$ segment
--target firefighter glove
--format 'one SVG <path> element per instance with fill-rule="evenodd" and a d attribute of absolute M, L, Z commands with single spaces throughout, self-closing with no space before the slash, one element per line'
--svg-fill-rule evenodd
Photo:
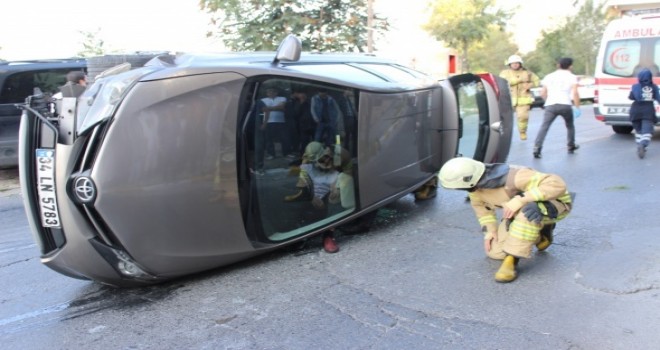
<path fill-rule="evenodd" d="M 535 223 L 540 224 L 543 218 L 543 214 L 540 209 L 536 202 L 525 204 L 527 205 L 523 206 L 522 211 L 524 215 L 530 222 L 534 222 Z"/>
<path fill-rule="evenodd" d="M 556 219 L 558 215 L 558 211 L 557 209 L 551 202 L 547 201 L 543 201 L 538 203 L 541 208 L 542 212 L 545 207 L 545 215 L 552 219 Z"/>

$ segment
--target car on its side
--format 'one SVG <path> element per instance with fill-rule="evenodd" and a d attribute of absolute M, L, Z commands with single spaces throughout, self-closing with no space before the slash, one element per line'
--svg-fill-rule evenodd
<path fill-rule="evenodd" d="M 0 168 L 15 168 L 18 164 L 18 133 L 21 112 L 15 105 L 25 102 L 26 97 L 34 94 L 34 89 L 39 88 L 43 93 L 54 94 L 58 92 L 60 87 L 66 83 L 66 73 L 76 70 L 86 71 L 87 65 L 85 59 L 81 58 L 65 59 L 30 60 L 18 61 L 0 61 Z"/>
<path fill-rule="evenodd" d="M 397 63 L 371 55 L 302 53 L 300 40 L 290 35 L 277 52 L 163 56 L 152 59 L 144 67 L 121 72 L 121 68 L 113 69 L 116 74 L 102 73 L 80 98 L 49 102 L 38 96 L 31 96 L 23 107 L 20 143 L 20 178 L 28 220 L 44 264 L 65 275 L 117 286 L 137 286 L 158 282 L 226 265 L 288 245 L 351 221 L 423 187 L 437 185 L 437 173 L 445 161 L 459 155 L 489 162 L 505 162 L 510 145 L 513 119 L 506 81 L 492 75 L 463 74 L 441 81 Z M 316 128 L 302 123 L 302 114 L 276 113 L 280 110 L 263 108 L 278 96 L 296 96 L 304 113 L 333 103 L 313 102 L 324 94 L 334 99 L 339 107 L 348 100 L 355 108 L 355 123 L 346 122 L 327 140 L 315 137 Z M 294 197 L 301 190 L 297 176 L 291 176 L 284 141 L 299 137 L 297 145 L 314 151 L 303 162 L 303 189 L 311 183 L 314 190 Z M 283 122 L 279 131 L 290 138 L 273 139 L 267 120 Z M 48 103 L 58 105 L 57 116 L 49 115 Z M 322 123 L 321 131 L 332 122 L 332 117 Z M 267 148 L 277 153 L 265 158 Z"/>

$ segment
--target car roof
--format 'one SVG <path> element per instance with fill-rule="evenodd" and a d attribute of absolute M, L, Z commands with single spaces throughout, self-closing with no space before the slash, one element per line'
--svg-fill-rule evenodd
<path fill-rule="evenodd" d="M 26 71 L 30 71 L 61 68 L 86 68 L 86 59 L 82 58 L 70 58 L 68 59 L 45 59 L 31 60 L 9 61 L 0 61 L 0 76 L 5 74 Z"/>

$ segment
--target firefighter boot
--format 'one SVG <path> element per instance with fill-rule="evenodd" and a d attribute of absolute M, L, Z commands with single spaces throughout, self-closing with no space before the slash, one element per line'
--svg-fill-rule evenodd
<path fill-rule="evenodd" d="M 555 227 L 555 223 L 550 225 L 544 225 L 540 232 L 541 239 L 540 240 L 536 245 L 536 246 L 539 251 L 543 251 L 547 249 L 553 242 L 553 231 Z"/>
<path fill-rule="evenodd" d="M 501 266 L 495 274 L 495 281 L 502 283 L 506 283 L 514 281 L 517 277 L 516 266 L 518 262 L 518 258 L 508 255 L 503 259 Z"/>

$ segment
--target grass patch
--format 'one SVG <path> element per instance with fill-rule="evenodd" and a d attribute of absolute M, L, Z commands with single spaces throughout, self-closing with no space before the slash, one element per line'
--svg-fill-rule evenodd
<path fill-rule="evenodd" d="M 618 185 L 620 186 L 614 186 L 605 188 L 605 191 L 621 191 L 627 190 L 631 189 L 627 186 L 623 185 Z"/>

